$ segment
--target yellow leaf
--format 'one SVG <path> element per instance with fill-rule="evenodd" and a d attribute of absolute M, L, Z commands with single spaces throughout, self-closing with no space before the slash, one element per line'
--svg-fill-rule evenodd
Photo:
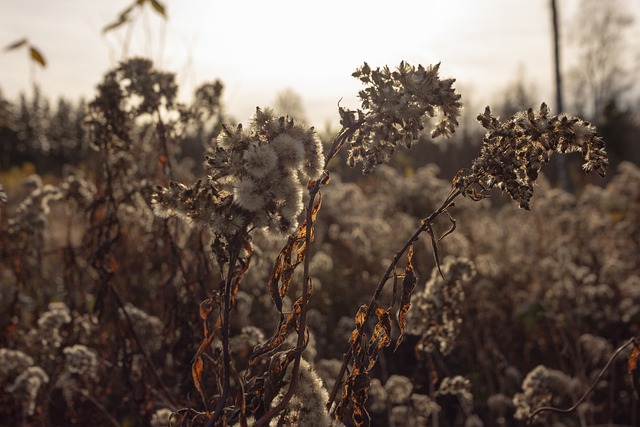
<path fill-rule="evenodd" d="M 31 57 L 35 62 L 39 63 L 42 67 L 46 67 L 46 62 L 44 58 L 40 52 L 34 47 L 31 47 L 30 50 Z"/>

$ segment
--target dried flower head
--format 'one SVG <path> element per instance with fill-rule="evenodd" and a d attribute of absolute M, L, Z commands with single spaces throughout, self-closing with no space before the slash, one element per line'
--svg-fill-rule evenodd
<path fill-rule="evenodd" d="M 412 308 L 408 314 L 408 333 L 422 336 L 418 349 L 429 352 L 438 348 L 442 353 L 447 354 L 451 351 L 459 332 L 462 320 L 460 310 L 465 298 L 463 286 L 475 276 L 475 268 L 473 263 L 465 258 L 446 258 L 442 267 L 442 271 L 448 282 L 444 281 L 435 267 L 423 292 L 415 295 L 412 300 Z"/>
<path fill-rule="evenodd" d="M 388 67 L 373 69 L 366 63 L 352 74 L 367 86 L 359 94 L 362 104 L 362 110 L 357 110 L 357 121 L 360 125 L 349 140 L 350 145 L 348 161 L 352 167 L 358 162 L 363 163 L 363 173 L 368 173 L 377 165 L 387 162 L 395 150 L 397 144 L 402 143 L 409 148 L 425 128 L 426 119 L 435 117 L 438 108 L 443 116 L 430 133 L 433 138 L 440 136 L 448 137 L 455 131 L 462 106 L 460 95 L 456 93 L 452 86 L 454 79 L 439 79 L 439 64 L 425 68 L 421 64 L 417 68 L 402 61 L 396 71 L 391 71 Z M 346 127 L 356 121 L 356 112 L 348 110 L 340 109 L 342 124 Z"/>
<path fill-rule="evenodd" d="M 321 142 L 314 130 L 285 117 L 276 117 L 270 109 L 257 109 L 251 123 L 250 130 L 246 130 L 240 125 L 235 128 L 224 126 L 207 158 L 209 176 L 205 185 L 200 181 L 188 187 L 182 184 L 171 183 L 169 188 L 158 188 L 153 201 L 157 214 L 166 215 L 175 213 L 187 219 L 209 225 L 215 234 L 227 238 L 250 225 L 277 233 L 289 233 L 297 227 L 299 215 L 303 208 L 303 193 L 308 181 L 318 179 L 322 173 L 324 162 Z"/>
<path fill-rule="evenodd" d="M 332 421 L 325 408 L 328 398 L 328 394 L 321 379 L 310 364 L 302 358 L 300 362 L 299 376 L 295 393 L 282 417 L 283 425 L 302 425 L 324 426 L 328 427 L 332 425 Z M 284 380 L 288 384 L 291 380 L 293 364 L 289 364 Z M 272 404 L 277 405 L 282 399 L 287 388 L 286 386 L 274 399 Z M 272 421 L 272 425 L 281 425 L 276 422 L 277 418 Z"/>
<path fill-rule="evenodd" d="M 410 379 L 404 376 L 396 375 L 391 375 L 386 382 L 384 387 L 389 399 L 393 405 L 401 405 L 407 403 L 413 391 L 413 385 Z"/>
<path fill-rule="evenodd" d="M 129 303 L 125 304 L 125 310 L 127 315 L 133 324 L 133 327 L 141 340 L 143 345 L 151 352 L 159 350 L 162 345 L 163 339 L 162 333 L 164 328 L 163 322 L 157 317 L 149 314 Z M 125 315 L 120 308 L 119 313 L 120 318 L 124 319 Z"/>
<path fill-rule="evenodd" d="M 59 329 L 64 325 L 72 321 L 69 309 L 64 302 L 53 302 L 48 304 L 48 310 L 41 315 L 37 322 L 40 329 L 47 332 Z"/>
<path fill-rule="evenodd" d="M 155 70 L 151 60 L 140 58 L 133 58 L 122 63 L 116 68 L 108 73 L 97 89 L 98 93 L 94 101 L 89 104 L 89 127 L 91 134 L 91 140 L 95 148 L 112 146 L 121 147 L 127 146 L 131 140 L 130 135 L 133 124 L 131 118 L 160 111 L 160 109 L 174 106 L 178 88 L 173 74 Z"/>
<path fill-rule="evenodd" d="M 21 373 L 7 389 L 8 393 L 13 393 L 24 398 L 23 403 L 23 410 L 29 415 L 33 415 L 36 407 L 38 393 L 42 385 L 49 382 L 49 377 L 43 369 L 38 366 L 31 366 Z"/>
<path fill-rule="evenodd" d="M 571 396 L 575 394 L 579 385 L 576 381 L 562 372 L 539 365 L 527 374 L 522 384 L 523 392 L 515 395 L 513 399 L 513 403 L 516 408 L 515 419 L 526 419 L 537 408 L 551 404 L 556 404 L 562 401 L 567 395 Z"/>
<path fill-rule="evenodd" d="M 491 114 L 488 106 L 484 113 L 478 116 L 478 120 L 487 131 L 483 140 L 483 145 L 479 157 L 475 159 L 470 170 L 462 169 L 454 180 L 454 185 L 462 190 L 462 194 L 476 198 L 480 197 L 474 184 L 484 190 L 496 187 L 507 193 L 524 209 L 530 209 L 530 200 L 533 194 L 533 187 L 542 165 L 548 163 L 553 153 L 580 152 L 584 159 L 583 169 L 587 172 L 594 170 L 601 176 L 605 176 L 608 160 L 603 141 L 591 124 L 582 120 L 564 115 L 550 116 L 548 107 L 544 102 L 536 113 L 533 109 L 518 113 L 505 122 L 501 122 Z"/>
<path fill-rule="evenodd" d="M 64 348 L 63 352 L 65 356 L 65 369 L 71 373 L 92 378 L 96 377 L 98 366 L 98 361 L 96 353 L 92 350 L 83 345 L 78 344 L 73 346 Z"/>
<path fill-rule="evenodd" d="M 0 348 L 0 382 L 4 381 L 9 374 L 17 372 L 22 372 L 35 363 L 32 358 L 21 351 L 4 348 Z"/>
<path fill-rule="evenodd" d="M 466 408 L 466 412 L 469 412 L 473 406 L 472 384 L 468 379 L 462 376 L 457 375 L 452 377 L 445 377 L 439 386 L 438 393 L 442 395 L 456 395 L 460 401 L 462 405 Z"/>
<path fill-rule="evenodd" d="M 170 425 L 171 416 L 173 412 L 167 408 L 162 408 L 155 411 L 152 416 L 150 423 L 151 427 L 166 427 Z"/>

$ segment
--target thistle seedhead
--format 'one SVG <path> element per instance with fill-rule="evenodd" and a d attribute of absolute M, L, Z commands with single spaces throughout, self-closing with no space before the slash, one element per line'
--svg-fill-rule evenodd
<path fill-rule="evenodd" d="M 439 79 L 439 64 L 425 68 L 421 64 L 417 68 L 402 61 L 396 71 L 392 71 L 387 67 L 372 70 L 367 63 L 352 74 L 367 86 L 359 94 L 362 104 L 362 110 L 354 111 L 341 109 L 340 113 L 343 126 L 348 127 L 357 122 L 359 126 L 349 140 L 350 145 L 348 161 L 351 167 L 358 163 L 363 163 L 363 173 L 369 173 L 376 165 L 387 162 L 395 150 L 397 144 L 402 143 L 409 148 L 425 128 L 426 119 L 435 117 L 438 109 L 443 117 L 432 129 L 431 134 L 433 138 L 440 136 L 448 137 L 455 131 L 462 106 L 459 95 L 452 86 L 454 79 Z"/>
<path fill-rule="evenodd" d="M 474 185 L 484 190 L 496 187 L 507 193 L 524 209 L 530 209 L 530 201 L 533 194 L 533 187 L 542 165 L 548 163 L 553 153 L 580 152 L 584 159 L 583 169 L 587 172 L 596 171 L 600 176 L 605 176 L 608 160 L 603 141 L 591 124 L 580 119 L 563 115 L 549 116 L 549 109 L 544 102 L 536 113 L 531 108 L 526 112 L 517 113 L 505 122 L 501 122 L 491 114 L 490 107 L 486 108 L 484 113 L 478 116 L 478 120 L 487 131 L 484 138 L 481 153 L 474 161 L 471 169 L 461 170 L 454 180 L 454 185 L 462 190 L 462 194 L 478 199 L 482 197 Z"/>
<path fill-rule="evenodd" d="M 257 109 L 249 129 L 245 130 L 241 124 L 235 128 L 224 126 L 207 158 L 208 176 L 206 182 L 200 181 L 190 186 L 172 182 L 168 188 L 158 188 L 153 201 L 158 215 L 177 214 L 189 220 L 209 225 L 214 233 L 227 238 L 250 226 L 261 228 L 277 234 L 291 232 L 298 226 L 297 219 L 303 208 L 303 194 L 308 182 L 319 178 L 323 171 L 324 163 L 322 145 L 313 128 L 308 128 L 287 117 L 276 117 L 270 109 Z"/>

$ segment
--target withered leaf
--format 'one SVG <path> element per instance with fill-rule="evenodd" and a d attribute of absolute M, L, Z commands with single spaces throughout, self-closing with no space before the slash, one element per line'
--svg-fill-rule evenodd
<path fill-rule="evenodd" d="M 192 365 L 192 375 L 194 383 L 205 405 L 207 405 L 207 400 L 204 389 L 202 379 L 203 369 L 204 365 L 202 357 L 199 355 L 197 355 Z"/>
<path fill-rule="evenodd" d="M 628 361 L 628 373 L 632 388 L 637 399 L 639 394 L 640 384 L 640 369 L 638 369 L 638 360 L 640 357 L 640 347 L 636 344 L 632 350 L 629 356 Z"/>
<path fill-rule="evenodd" d="M 413 244 L 409 248 L 407 257 L 408 258 L 402 285 L 402 291 L 399 314 L 398 315 L 398 322 L 400 329 L 400 335 L 396 343 L 395 350 L 401 344 L 406 330 L 406 316 L 411 306 L 411 297 L 412 293 L 415 288 L 417 280 L 412 262 L 414 254 L 414 249 Z"/>

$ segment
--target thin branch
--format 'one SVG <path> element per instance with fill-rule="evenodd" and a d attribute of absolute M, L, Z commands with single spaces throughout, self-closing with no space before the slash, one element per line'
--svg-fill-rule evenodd
<path fill-rule="evenodd" d="M 285 408 L 293 396 L 297 385 L 300 363 L 301 354 L 305 344 L 307 305 L 310 294 L 310 267 L 309 269 L 311 241 L 313 222 L 313 214 L 315 206 L 315 199 L 321 186 L 327 182 L 328 174 L 326 171 L 328 164 L 332 159 L 340 150 L 344 144 L 357 130 L 364 121 L 358 121 L 351 126 L 344 128 L 336 137 L 326 157 L 323 168 L 325 171 L 324 176 L 314 182 L 309 191 L 309 201 L 307 206 L 305 223 L 306 225 L 304 255 L 301 310 L 298 327 L 298 335 L 296 344 L 298 351 L 294 360 L 291 382 L 287 391 L 280 402 L 273 408 L 272 408 L 255 423 L 255 427 L 261 427 L 267 423 Z"/>
<path fill-rule="evenodd" d="M 133 337 L 141 353 L 153 376 L 164 391 L 165 396 L 174 408 L 178 406 L 173 397 L 171 392 L 158 374 L 154 364 L 142 343 L 137 333 L 130 317 L 125 308 L 124 301 L 115 288 L 110 282 L 107 282 L 107 286 L 112 292 L 116 298 L 118 304 L 121 309 L 123 314 L 126 319 Z"/>
<path fill-rule="evenodd" d="M 540 407 L 533 412 L 528 418 L 527 425 L 532 425 L 534 418 L 541 413 L 546 412 L 552 412 L 565 414 L 573 412 L 584 402 L 593 391 L 599 382 L 607 372 L 619 354 L 631 345 L 638 346 L 640 345 L 640 337 L 633 337 L 626 343 L 620 347 L 614 352 L 591 385 L 575 404 L 569 408 L 565 409 L 549 406 Z"/>
<path fill-rule="evenodd" d="M 242 246 L 240 245 L 241 233 L 237 233 L 230 244 L 231 250 L 228 270 L 223 291 L 224 304 L 222 316 L 221 335 L 223 351 L 223 385 L 221 395 L 219 399 L 214 413 L 204 426 L 207 427 L 212 427 L 222 414 L 225 407 L 225 403 L 229 392 L 231 372 L 231 361 L 229 345 L 230 325 L 231 297 L 232 281 L 234 274 L 235 266 Z"/>
<path fill-rule="evenodd" d="M 396 253 L 385 273 L 380 280 L 376 288 L 367 310 L 363 324 L 365 324 L 374 313 L 377 306 L 376 302 L 380 296 L 384 287 L 393 273 L 397 264 L 405 253 L 414 242 L 418 240 L 419 236 L 424 232 L 431 229 L 431 225 L 436 218 L 450 207 L 455 198 L 461 194 L 461 190 L 453 188 L 442 204 L 442 205 L 422 221 L 421 225 L 405 243 L 401 250 Z M 350 346 L 349 350 L 343 355 L 343 362 L 333 387 L 331 391 L 327 405 L 327 410 L 330 410 L 335 400 L 342 382 L 345 373 L 353 355 L 353 348 Z M 430 232 L 433 241 L 432 230 Z"/>

